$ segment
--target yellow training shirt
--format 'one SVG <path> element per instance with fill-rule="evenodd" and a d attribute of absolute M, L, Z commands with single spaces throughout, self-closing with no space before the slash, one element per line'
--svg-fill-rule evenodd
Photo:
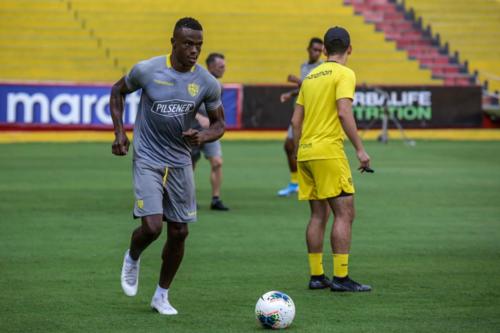
<path fill-rule="evenodd" d="M 325 62 L 314 69 L 306 76 L 302 83 L 298 98 L 296 103 L 304 107 L 304 119 L 298 153 L 298 161 L 338 158 L 347 158 L 343 148 L 344 134 L 338 114 L 336 102 L 338 99 L 345 98 L 353 99 L 355 88 L 355 75 L 352 70 L 340 64 L 333 62 Z"/>

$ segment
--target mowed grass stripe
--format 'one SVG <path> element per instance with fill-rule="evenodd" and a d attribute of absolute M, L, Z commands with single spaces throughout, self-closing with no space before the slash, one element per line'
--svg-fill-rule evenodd
<path fill-rule="evenodd" d="M 184 262 L 171 289 L 171 300 L 181 313 L 175 317 L 163 317 L 149 311 L 149 302 L 157 282 L 163 236 L 143 254 L 138 297 L 128 298 L 122 294 L 119 281 L 122 256 L 127 247 L 131 231 L 138 223 L 131 218 L 133 199 L 130 157 L 119 158 L 111 155 L 109 144 L 95 143 L 63 144 L 43 144 L 39 143 L 0 145 L 0 245 L 0 323 L 4 332 L 137 332 L 249 332 L 260 331 L 253 318 L 254 305 L 260 294 L 275 289 L 285 291 L 295 300 L 297 316 L 290 330 L 296 332 L 451 332 L 496 332 L 499 326 L 500 252 L 500 188 L 498 142 L 418 142 L 416 147 L 408 147 L 399 141 L 383 145 L 373 142 L 366 144 L 376 171 L 372 176 L 355 173 L 357 218 L 355 223 L 350 272 L 353 278 L 373 285 L 374 292 L 363 295 L 339 295 L 326 291 L 307 291 L 308 270 L 304 234 L 308 213 L 308 205 L 293 198 L 277 198 L 274 193 L 289 181 L 281 142 L 230 141 L 223 144 L 225 164 L 224 171 L 223 200 L 231 207 L 231 212 L 221 213 L 208 210 L 210 195 L 207 161 L 201 160 L 196 175 L 200 207 L 199 221 L 191 227 Z M 332 270 L 330 251 L 325 241 L 325 270 L 329 275 Z M 352 170 L 357 166 L 351 158 Z"/>

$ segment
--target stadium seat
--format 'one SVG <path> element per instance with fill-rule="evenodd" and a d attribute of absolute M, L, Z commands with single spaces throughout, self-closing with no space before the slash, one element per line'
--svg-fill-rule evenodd
<path fill-rule="evenodd" d="M 69 2 L 57 0 L 7 0 L 0 3 L 0 45 L 4 62 L 0 66 L 2 79 L 83 81 L 113 81 L 126 73 L 135 62 L 168 52 L 173 25 L 178 18 L 185 16 L 193 16 L 199 19 L 204 26 L 205 38 L 202 60 L 211 51 L 226 53 L 228 70 L 223 81 L 245 83 L 283 83 L 289 73 L 298 73 L 300 63 L 306 59 L 305 49 L 310 38 L 314 36 L 321 37 L 327 28 L 334 25 L 344 26 L 351 32 L 354 51 L 348 65 L 356 71 L 358 83 L 379 84 L 442 84 L 443 80 L 433 79 L 430 69 L 421 68 L 417 61 L 409 59 L 405 51 L 398 50 L 395 42 L 386 40 L 384 34 L 375 30 L 374 25 L 368 24 L 341 0 L 325 0 L 284 2 L 280 0 L 256 1 L 245 0 L 237 1 L 214 0 L 209 2 L 200 0 L 185 2 L 153 0 L 121 0 L 119 6 L 113 0 L 73 0 Z M 35 53 L 37 60 L 31 59 Z"/>
<path fill-rule="evenodd" d="M 362 15 L 366 22 L 374 24 L 377 30 L 384 33 L 386 40 L 394 41 L 399 49 L 406 50 L 411 59 L 415 59 L 419 62 L 421 67 L 431 70 L 433 77 L 441 79 L 448 85 L 470 85 L 475 84 L 476 79 L 474 74 L 468 72 L 465 63 L 460 63 L 455 57 L 450 55 L 445 47 L 440 47 L 437 39 L 417 24 L 413 19 L 410 12 L 404 10 L 404 6 L 398 4 L 392 0 L 344 0 L 345 4 L 353 6 L 355 13 Z"/>
<path fill-rule="evenodd" d="M 500 2 L 492 0 L 477 0 L 473 2 L 465 0 L 405 0 L 406 9 L 413 8 L 417 16 L 422 18 L 424 26 L 430 25 L 433 33 L 439 33 L 442 41 L 448 42 L 451 52 L 459 51 L 460 61 L 468 61 L 470 71 L 478 70 L 480 83 L 488 80 L 490 90 L 500 90 L 500 46 L 498 42 L 500 38 Z"/>
<path fill-rule="evenodd" d="M 67 2 L 59 0 L 48 0 L 42 1 L 30 0 L 0 1 L 0 79 L 6 80 L 57 81 L 106 81 L 110 78 L 120 76 L 120 70 L 98 45 L 99 41 L 87 30 L 83 28 L 81 22 L 68 7 Z"/>

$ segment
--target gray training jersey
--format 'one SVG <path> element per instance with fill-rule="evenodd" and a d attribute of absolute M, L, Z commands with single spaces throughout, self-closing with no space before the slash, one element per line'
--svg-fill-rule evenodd
<path fill-rule="evenodd" d="M 305 80 L 304 79 L 309 73 L 312 70 L 324 62 L 320 60 L 320 61 L 311 64 L 308 62 L 303 63 L 300 68 L 301 74 L 301 80 Z"/>
<path fill-rule="evenodd" d="M 170 64 L 169 56 L 159 56 L 137 63 L 125 78 L 125 82 L 130 90 L 142 89 L 140 103 L 134 127 L 134 160 L 140 160 L 155 166 L 180 167 L 191 165 L 190 148 L 188 144 L 182 137 L 182 132 L 190 128 L 197 111 L 203 104 L 209 112 L 217 109 L 221 104 L 219 83 L 210 73 L 199 65 L 195 65 L 191 71 L 183 73 L 176 71 Z"/>
<path fill-rule="evenodd" d="M 202 130 L 203 129 L 199 122 L 195 119 L 194 119 L 191 127 L 198 130 Z M 207 110 L 206 112 L 206 107 L 203 105 L 201 105 L 198 111 L 202 116 L 208 117 Z M 219 83 L 219 88 L 221 92 L 221 97 L 222 95 L 223 88 L 221 83 L 217 80 L 218 85 Z"/>

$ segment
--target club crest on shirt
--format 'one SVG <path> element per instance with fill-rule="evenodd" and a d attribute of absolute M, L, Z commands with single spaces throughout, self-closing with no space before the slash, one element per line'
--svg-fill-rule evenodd
<path fill-rule="evenodd" d="M 196 83 L 192 83 L 188 85 L 187 88 L 188 91 L 191 96 L 194 97 L 199 93 L 199 85 L 195 84 Z"/>

